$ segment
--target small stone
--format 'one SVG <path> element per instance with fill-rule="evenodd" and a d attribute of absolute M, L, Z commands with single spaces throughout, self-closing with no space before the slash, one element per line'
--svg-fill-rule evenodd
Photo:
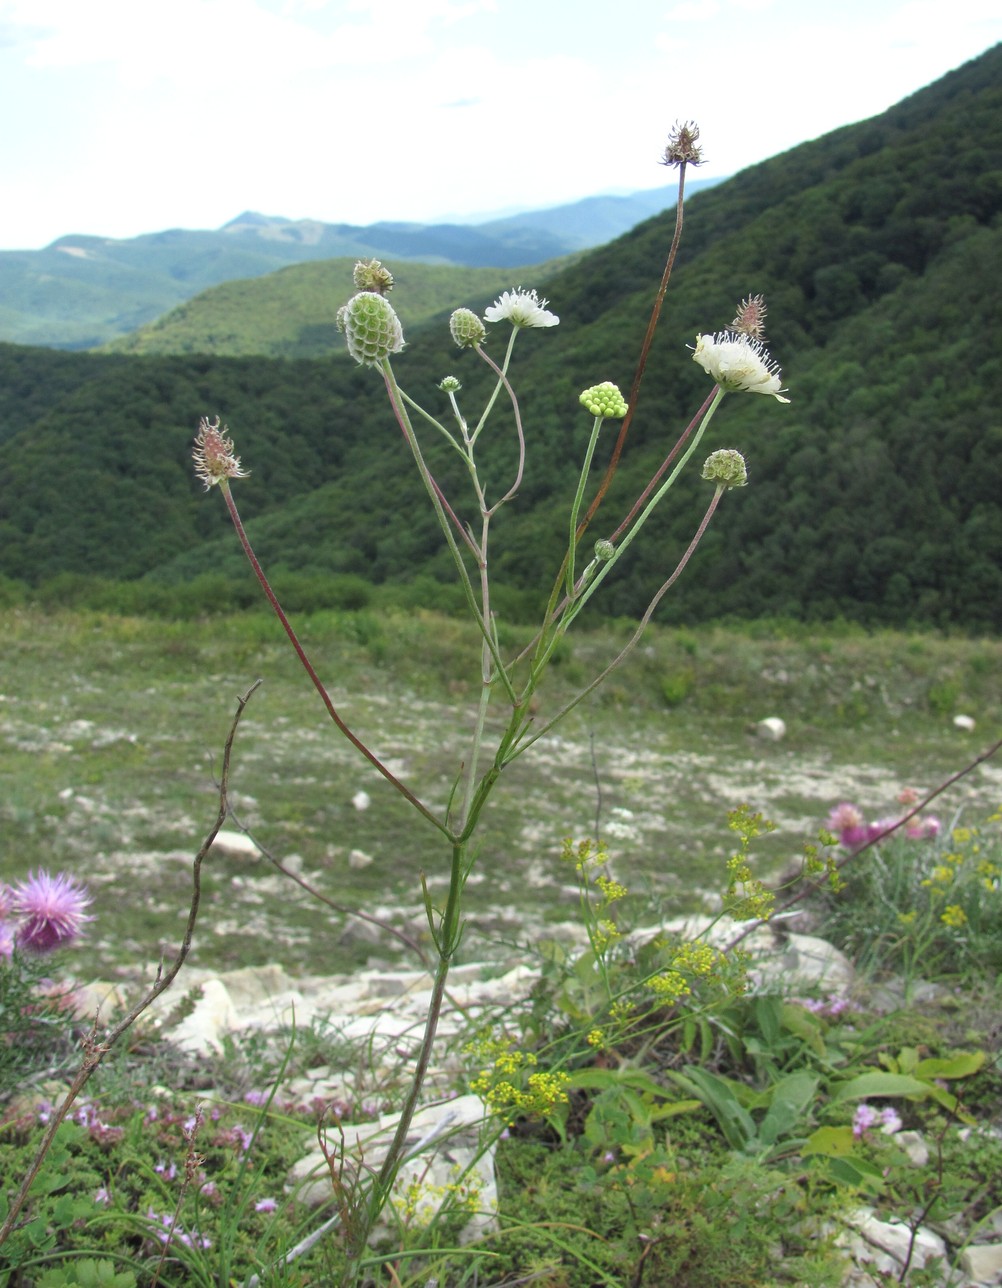
<path fill-rule="evenodd" d="M 357 790 L 352 798 L 352 804 L 357 811 L 364 812 L 370 807 L 371 799 L 367 792 L 363 790 Z"/>
<path fill-rule="evenodd" d="M 917 1167 L 925 1167 L 929 1160 L 929 1147 L 922 1135 L 918 1131 L 908 1130 L 897 1132 L 894 1136 L 895 1143 L 902 1148 L 912 1164 Z"/>
<path fill-rule="evenodd" d="M 953 724 L 956 729 L 965 732 L 972 732 L 975 728 L 975 721 L 973 717 L 965 714 L 959 714 L 953 717 Z"/>
<path fill-rule="evenodd" d="M 755 735 L 763 740 L 774 741 L 780 741 L 785 737 L 787 730 L 785 722 L 779 717 L 773 716 L 759 721 L 754 727 Z"/>
<path fill-rule="evenodd" d="M 978 1285 L 996 1285 L 1002 1283 L 1002 1243 L 968 1246 L 962 1253 L 959 1259 L 961 1269 Z"/>
<path fill-rule="evenodd" d="M 260 852 L 252 840 L 245 833 L 232 830 L 223 829 L 217 833 L 212 845 L 212 850 L 225 857 L 232 858 L 259 858 Z"/>
<path fill-rule="evenodd" d="M 373 857 L 359 849 L 352 849 L 349 854 L 348 861 L 350 869 L 359 870 L 366 868 L 374 862 Z"/>

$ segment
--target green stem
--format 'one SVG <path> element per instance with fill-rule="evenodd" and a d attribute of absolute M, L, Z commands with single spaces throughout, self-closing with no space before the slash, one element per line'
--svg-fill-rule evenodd
<path fill-rule="evenodd" d="M 447 504 L 425 461 L 405 407 L 401 390 L 395 378 L 388 358 L 380 364 L 392 408 L 412 454 L 457 568 L 466 599 L 494 661 L 498 676 L 514 703 L 516 696 L 491 631 L 489 622 L 485 620 L 472 585 L 469 573 L 452 531 L 452 525 L 446 513 Z M 461 529 L 480 566 L 484 561 L 484 553 L 464 530 L 450 510 L 452 521 Z"/>
<path fill-rule="evenodd" d="M 453 843 L 448 899 L 441 923 L 439 937 L 440 951 L 421 1043 L 417 1055 L 413 1076 L 388 1152 L 373 1183 L 365 1214 L 351 1247 L 347 1249 L 349 1265 L 346 1282 L 350 1283 L 356 1280 L 371 1232 L 388 1198 L 406 1150 L 407 1137 L 417 1108 L 430 1062 L 445 995 L 448 975 L 460 938 L 460 911 L 461 897 L 467 871 L 466 842 Z"/>
<path fill-rule="evenodd" d="M 566 592 L 569 597 L 573 597 L 576 548 L 580 538 L 577 532 L 578 518 L 595 449 L 604 418 L 597 415 L 594 420 L 569 518 L 569 540 L 566 561 Z"/>
<path fill-rule="evenodd" d="M 471 445 L 475 444 L 486 423 L 496 401 L 503 383 L 507 383 L 506 376 L 519 328 L 513 327 L 509 339 L 504 360 L 500 369 L 489 357 L 478 344 L 474 346 L 474 351 L 495 371 L 499 378 L 471 436 Z"/>
<path fill-rule="evenodd" d="M 634 633 L 624 648 L 598 676 L 541 728 L 534 730 L 532 737 L 515 745 L 505 763 L 509 763 L 550 730 L 587 696 L 603 683 L 610 673 L 622 664 L 638 644 L 661 600 L 683 571 L 703 536 L 725 488 L 718 484 L 708 507 L 690 543 L 675 569 L 653 597 Z"/>

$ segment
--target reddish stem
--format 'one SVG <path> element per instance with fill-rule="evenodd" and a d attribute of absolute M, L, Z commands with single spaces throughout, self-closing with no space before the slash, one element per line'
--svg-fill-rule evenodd
<path fill-rule="evenodd" d="M 227 482 L 223 480 L 220 485 L 229 513 L 244 551 L 261 586 L 297 655 L 335 725 L 348 740 L 400 794 L 440 831 L 451 838 L 450 832 L 435 816 L 379 759 L 355 734 L 339 714 L 330 696 L 309 659 L 268 581 L 248 539 Z"/>

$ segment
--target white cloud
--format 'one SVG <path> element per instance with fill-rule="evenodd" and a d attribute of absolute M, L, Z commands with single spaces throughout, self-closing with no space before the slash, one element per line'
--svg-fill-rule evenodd
<path fill-rule="evenodd" d="M 581 0 L 574 12 L 528 0 L 0 0 L 0 110 L 15 127 L 0 133 L 0 171 L 17 198 L 0 208 L 0 247 L 39 244 L 69 230 L 124 236 L 172 225 L 215 226 L 249 206 L 274 213 L 360 223 L 380 218 L 423 219 L 454 212 L 560 203 L 603 190 L 655 187 L 669 182 L 658 161 L 673 120 L 696 119 L 710 160 L 704 174 L 726 174 L 842 124 L 879 111 L 1002 38 L 1002 16 L 990 0 L 968 0 L 946 22 L 934 0 L 839 0 L 838 6 L 807 5 L 798 0 L 631 0 L 630 23 L 611 20 L 607 6 Z"/>

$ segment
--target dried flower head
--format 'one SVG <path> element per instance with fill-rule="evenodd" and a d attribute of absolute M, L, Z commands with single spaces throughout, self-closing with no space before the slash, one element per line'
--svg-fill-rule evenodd
<path fill-rule="evenodd" d="M 393 308 L 383 296 L 375 291 L 365 290 L 355 295 L 337 314 L 337 324 L 345 335 L 348 352 L 361 365 L 378 365 L 392 354 L 400 352 L 404 346 L 402 326 Z"/>
<path fill-rule="evenodd" d="M 374 292 L 383 295 L 387 294 L 393 288 L 394 280 L 392 273 L 378 260 L 373 258 L 368 260 L 361 260 L 356 263 L 353 272 L 353 278 L 354 284 L 358 290 Z"/>
<path fill-rule="evenodd" d="M 200 421 L 193 452 L 196 473 L 207 490 L 213 485 L 232 478 L 246 477 L 248 473 L 241 469 L 240 460 L 233 452 L 234 445 L 232 439 L 227 436 L 227 426 L 221 427 L 218 415 L 212 423 L 204 416 Z"/>
<path fill-rule="evenodd" d="M 51 875 L 46 871 L 41 869 L 16 886 L 12 909 L 22 920 L 16 931 L 17 946 L 29 952 L 46 953 L 69 942 L 79 934 L 85 922 L 93 919 L 83 912 L 91 901 L 82 886 L 64 874 Z"/>
<path fill-rule="evenodd" d="M 760 341 L 726 331 L 713 335 L 698 335 L 693 358 L 717 383 L 723 390 L 731 392 L 749 392 L 769 395 L 784 403 L 791 401 L 782 394 L 780 368 Z"/>
<path fill-rule="evenodd" d="M 604 382 L 582 392 L 579 398 L 580 403 L 596 417 L 618 419 L 627 416 L 628 406 L 617 386 L 610 382 Z"/>
<path fill-rule="evenodd" d="M 670 167 L 686 164 L 699 165 L 704 161 L 701 148 L 698 144 L 700 130 L 694 121 L 686 121 L 681 123 L 676 122 L 672 128 L 662 159 L 660 163 Z"/>
<path fill-rule="evenodd" d="M 733 449 L 720 449 L 710 454 L 704 464 L 701 477 L 706 480 L 711 481 L 724 488 L 732 488 L 747 485 L 747 470 L 745 460 L 741 453 Z"/>
<path fill-rule="evenodd" d="M 736 333 L 746 335 L 755 340 L 765 341 L 765 321 L 767 310 L 764 298 L 761 294 L 756 294 L 741 301 L 736 315 L 728 329 Z"/>
<path fill-rule="evenodd" d="M 493 323 L 507 320 L 516 328 L 556 326 L 559 322 L 559 317 L 546 310 L 547 299 L 540 300 L 536 291 L 513 288 L 512 290 L 503 292 L 493 305 L 487 308 L 484 315 L 485 320 Z"/>
<path fill-rule="evenodd" d="M 472 310 L 465 308 L 459 308 L 453 312 L 450 318 L 450 332 L 455 343 L 459 348 L 475 347 L 484 341 L 486 334 L 486 329 L 482 321 Z"/>

